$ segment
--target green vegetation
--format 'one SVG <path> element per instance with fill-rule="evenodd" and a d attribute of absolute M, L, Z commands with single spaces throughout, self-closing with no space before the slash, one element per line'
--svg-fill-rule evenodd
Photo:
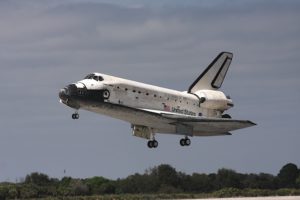
<path fill-rule="evenodd" d="M 194 173 L 190 175 L 181 172 L 177 172 L 172 166 L 163 164 L 146 171 L 144 174 L 135 174 L 123 179 L 111 180 L 101 177 L 95 177 L 83 179 L 77 179 L 69 177 L 65 177 L 61 179 L 49 178 L 47 175 L 35 172 L 27 175 L 24 181 L 19 183 L 0 183 L 0 200 L 5 199 L 28 199 L 32 198 L 55 199 L 80 199 L 82 200 L 89 199 L 152 199 L 201 198 L 215 197 L 262 196 L 267 196 L 276 195 L 280 196 L 291 195 L 300 195 L 300 170 L 295 164 L 289 163 L 282 167 L 277 176 L 265 173 L 255 174 L 242 174 L 229 169 L 220 169 L 217 173 L 205 174 Z"/>

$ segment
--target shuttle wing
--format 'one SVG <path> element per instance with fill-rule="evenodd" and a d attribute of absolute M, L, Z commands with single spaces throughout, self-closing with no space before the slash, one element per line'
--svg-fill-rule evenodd
<path fill-rule="evenodd" d="M 210 118 L 190 119 L 183 119 L 177 118 L 178 124 L 182 124 L 186 126 L 189 126 L 193 128 L 193 135 L 196 136 L 203 136 L 224 135 L 232 135 L 228 132 L 232 131 L 253 126 L 256 124 L 252 122 L 247 120 L 221 119 L 223 118 Z"/>
<path fill-rule="evenodd" d="M 228 131 L 232 131 L 256 125 L 256 124 L 250 121 L 246 120 L 225 119 L 223 118 L 209 118 L 203 117 L 189 116 L 181 114 L 176 114 L 174 113 L 155 110 L 141 109 L 145 115 L 151 115 L 155 114 L 160 116 L 160 118 L 166 119 L 161 122 L 168 122 L 168 125 L 173 125 L 176 127 L 174 133 L 179 135 L 202 136 L 225 135 L 231 135 Z M 158 132 L 161 129 L 157 128 Z M 155 126 L 151 128 L 156 128 Z M 161 124 L 158 126 L 161 127 Z"/>
<path fill-rule="evenodd" d="M 139 108 L 135 108 L 117 104 L 106 104 L 101 103 L 93 106 L 92 109 L 97 112 L 97 109 L 99 109 L 99 113 L 106 114 L 118 119 L 126 121 L 133 125 L 137 125 L 147 127 L 153 129 L 155 133 L 165 133 L 181 135 L 192 136 L 206 136 L 225 135 L 229 135 L 229 132 L 232 131 L 256 125 L 256 124 L 250 121 L 246 120 L 239 120 L 219 118 L 211 118 L 194 116 L 190 116 L 182 114 L 176 113 L 157 110 L 145 109 Z M 113 110 L 114 115 L 108 114 Z M 103 112 L 104 109 L 108 112 Z"/>

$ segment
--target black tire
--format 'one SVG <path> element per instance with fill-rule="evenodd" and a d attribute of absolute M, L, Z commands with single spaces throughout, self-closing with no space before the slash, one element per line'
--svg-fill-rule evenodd
<path fill-rule="evenodd" d="M 185 138 L 187 139 L 184 139 L 185 145 L 188 146 L 191 144 L 191 140 L 189 138 Z"/>
<path fill-rule="evenodd" d="M 76 120 L 74 119 L 79 119 L 79 114 L 77 113 L 73 113 L 72 115 L 72 119 L 73 119 Z"/>
<path fill-rule="evenodd" d="M 158 141 L 157 140 L 153 140 L 153 147 L 156 148 L 158 147 Z"/>
<path fill-rule="evenodd" d="M 153 141 L 149 140 L 147 143 L 147 145 L 149 148 L 153 148 Z"/>
<path fill-rule="evenodd" d="M 180 144 L 181 146 L 185 146 L 185 139 L 180 139 Z"/>

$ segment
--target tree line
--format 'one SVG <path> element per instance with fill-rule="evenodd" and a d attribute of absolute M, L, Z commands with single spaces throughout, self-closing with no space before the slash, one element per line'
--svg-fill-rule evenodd
<path fill-rule="evenodd" d="M 27 175 L 23 181 L 19 183 L 10 183 L 6 182 L 0 183 L 0 199 L 15 199 L 38 198 L 50 196 L 54 196 L 58 197 L 100 195 L 109 194 L 153 194 L 198 193 L 211 193 L 229 188 L 238 190 L 254 189 L 269 190 L 277 190 L 283 188 L 287 188 L 300 189 L 300 170 L 294 163 L 288 163 L 282 167 L 277 175 L 273 175 L 265 173 L 253 174 L 243 174 L 230 169 L 220 169 L 215 173 L 207 174 L 199 173 L 187 174 L 178 171 L 168 164 L 163 164 L 149 169 L 142 174 L 137 173 L 122 179 L 112 180 L 102 177 L 97 176 L 92 178 L 80 179 L 68 177 L 64 177 L 60 179 L 52 178 L 45 174 L 35 172 Z"/>

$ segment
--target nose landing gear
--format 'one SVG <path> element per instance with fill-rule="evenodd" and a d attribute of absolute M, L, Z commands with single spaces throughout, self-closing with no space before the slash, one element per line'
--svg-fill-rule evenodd
<path fill-rule="evenodd" d="M 78 112 L 76 112 L 72 114 L 72 119 L 75 119 L 73 120 L 78 119 L 79 119 L 79 115 Z"/>

